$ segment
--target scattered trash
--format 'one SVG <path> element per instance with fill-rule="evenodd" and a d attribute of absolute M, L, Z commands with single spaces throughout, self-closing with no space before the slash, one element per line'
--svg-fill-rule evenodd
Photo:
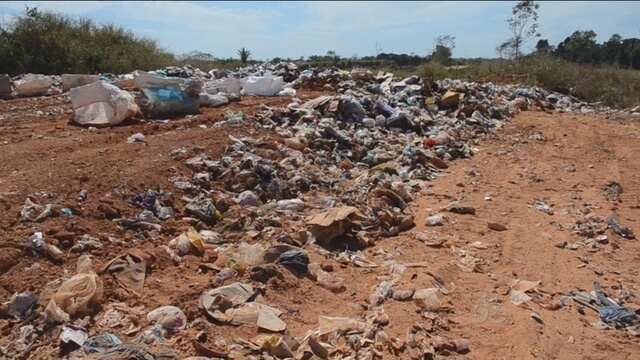
<path fill-rule="evenodd" d="M 155 309 L 147 314 L 147 318 L 149 321 L 161 326 L 164 329 L 171 333 L 181 330 L 185 328 L 187 324 L 187 319 L 185 314 L 178 308 L 174 306 L 167 305 Z"/>
<path fill-rule="evenodd" d="M 604 185 L 602 189 L 605 194 L 605 196 L 609 201 L 616 202 L 620 201 L 620 197 L 623 192 L 623 188 L 622 188 L 621 184 L 615 181 L 609 181 L 608 183 Z"/>
<path fill-rule="evenodd" d="M 103 293 L 103 287 L 102 282 L 98 275 L 93 271 L 93 265 L 91 259 L 86 255 L 82 255 L 78 259 L 76 275 L 65 281 L 62 284 L 53 295 L 44 311 L 48 319 L 62 323 L 70 321 L 71 317 L 74 316 L 87 313 L 92 305 L 97 305 L 102 301 Z"/>
<path fill-rule="evenodd" d="M 552 207 L 540 200 L 536 200 L 534 203 L 534 208 L 539 211 L 543 212 L 549 215 L 553 215 L 554 213 Z"/>
<path fill-rule="evenodd" d="M 431 227 L 436 226 L 441 226 L 445 224 L 446 218 L 443 214 L 438 214 L 427 217 L 426 221 L 426 225 Z"/>
<path fill-rule="evenodd" d="M 195 229 L 191 227 L 185 232 L 180 235 L 169 242 L 169 248 L 176 250 L 176 251 L 179 256 L 183 256 L 192 253 L 198 254 L 200 255 L 204 253 L 204 241 L 202 237 Z"/>
<path fill-rule="evenodd" d="M 590 293 L 580 292 L 571 292 L 571 298 L 578 303 L 594 310 L 598 312 L 601 320 L 605 325 L 609 325 L 618 329 L 624 329 L 633 336 L 640 336 L 640 316 L 634 311 L 618 304 L 606 295 L 601 286 L 598 282 L 594 282 L 594 292 Z"/>
<path fill-rule="evenodd" d="M 60 340 L 64 343 L 73 343 L 80 347 L 83 346 L 89 337 L 88 332 L 83 328 L 78 326 L 70 325 L 64 325 L 60 334 Z"/>
<path fill-rule="evenodd" d="M 529 302 L 531 299 L 531 297 L 525 293 L 533 291 L 540 285 L 540 281 L 534 281 L 520 280 L 518 279 L 513 282 L 510 289 L 510 294 L 511 302 L 515 305 L 520 305 Z"/>
<path fill-rule="evenodd" d="M 309 260 L 308 256 L 305 251 L 294 250 L 290 250 L 281 254 L 278 258 L 276 262 L 282 265 L 292 268 L 301 274 L 306 274 L 308 270 Z"/>
<path fill-rule="evenodd" d="M 18 320 L 24 320 L 33 314 L 37 307 L 39 301 L 38 297 L 30 292 L 26 292 L 22 293 L 15 293 L 7 302 L 3 303 L 0 307 L 0 314 L 10 316 Z"/>
<path fill-rule="evenodd" d="M 113 259 L 106 264 L 102 272 L 107 272 L 113 274 L 118 283 L 127 290 L 132 292 L 138 296 L 142 296 L 146 274 L 146 262 L 143 257 L 139 255 L 137 251 L 133 250 L 126 254 L 118 256 Z"/>
<path fill-rule="evenodd" d="M 310 227 L 309 229 L 315 241 L 326 244 L 330 242 L 334 239 L 350 231 L 354 221 L 360 216 L 357 208 L 348 206 L 333 208 L 325 212 L 314 215 L 307 219 L 307 223 Z"/>
<path fill-rule="evenodd" d="M 620 225 L 616 216 L 613 215 L 609 217 L 607 222 L 610 229 L 611 229 L 618 235 L 624 238 L 629 239 L 634 239 L 635 237 L 633 230 L 627 227 Z"/>
<path fill-rule="evenodd" d="M 21 220 L 24 221 L 39 222 L 53 215 L 53 210 L 55 206 L 52 204 L 48 204 L 43 206 L 35 203 L 30 199 L 26 197 L 25 203 L 21 211 Z"/>
<path fill-rule="evenodd" d="M 140 133 L 136 133 L 127 138 L 127 143 L 132 144 L 139 143 L 143 143 L 145 142 L 145 138 L 144 134 Z"/>

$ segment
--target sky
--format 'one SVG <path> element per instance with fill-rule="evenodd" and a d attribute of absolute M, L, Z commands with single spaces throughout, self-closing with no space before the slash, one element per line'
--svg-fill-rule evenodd
<path fill-rule="evenodd" d="M 113 23 L 131 30 L 138 35 L 154 39 L 165 49 L 177 54 L 199 51 L 210 53 L 217 57 L 235 57 L 237 49 L 244 47 L 251 49 L 254 59 L 269 59 L 274 57 L 297 58 L 301 56 L 322 55 L 331 50 L 344 57 L 374 55 L 380 52 L 427 54 L 432 49 L 434 38 L 443 34 L 451 34 L 457 39 L 453 57 L 496 57 L 495 47 L 510 36 L 506 21 L 515 2 L 504 1 L 488 2 L 475 1 L 471 2 L 262 2 L 154 2 L 62 1 L 56 2 L 10 1 L 0 3 L 0 22 L 6 24 L 14 16 L 23 12 L 26 5 L 78 17 L 90 18 L 101 24 Z M 568 1 L 540 2 L 540 34 L 555 45 L 576 30 L 595 30 L 599 41 L 607 40 L 614 32 L 626 37 L 640 37 L 640 2 L 606 1 L 580 2 Z M 527 46 L 532 48 L 536 42 L 532 42 Z"/>

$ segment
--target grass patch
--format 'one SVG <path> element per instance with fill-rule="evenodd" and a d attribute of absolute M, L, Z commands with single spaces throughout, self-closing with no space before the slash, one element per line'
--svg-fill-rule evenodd
<path fill-rule="evenodd" d="M 630 107 L 640 104 L 640 71 L 603 66 L 582 65 L 547 56 L 532 56 L 517 62 L 504 60 L 492 60 L 473 63 L 466 67 L 445 67 L 439 64 L 431 62 L 421 66 L 419 72 L 427 81 L 431 81 L 445 78 L 460 78 L 475 81 L 487 81 L 530 84 L 566 94 L 572 95 L 589 102 L 600 102 L 608 106 L 621 107 Z"/>

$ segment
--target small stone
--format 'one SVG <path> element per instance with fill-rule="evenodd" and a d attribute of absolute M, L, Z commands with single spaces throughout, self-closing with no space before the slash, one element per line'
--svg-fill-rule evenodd
<path fill-rule="evenodd" d="M 463 205 L 457 202 L 455 202 L 450 204 L 447 208 L 448 211 L 453 213 L 475 215 L 477 210 L 473 207 L 465 205 Z"/>
<path fill-rule="evenodd" d="M 261 202 L 258 196 L 253 192 L 249 190 L 245 190 L 247 191 L 244 191 L 238 195 L 237 200 L 239 204 L 240 205 L 244 207 L 254 207 L 259 206 Z"/>
<path fill-rule="evenodd" d="M 413 299 L 415 303 L 421 310 L 428 311 L 439 311 L 441 307 L 441 301 L 438 296 L 439 289 L 433 288 L 428 288 L 426 289 L 421 289 L 414 292 Z"/>
<path fill-rule="evenodd" d="M 504 225 L 499 223 L 491 222 L 489 222 L 488 224 L 488 228 L 495 231 L 506 231 L 507 229 L 508 228 Z"/>
<path fill-rule="evenodd" d="M 406 289 L 404 290 L 394 290 L 393 293 L 392 298 L 397 301 L 406 301 L 412 299 L 413 295 L 414 295 L 415 291 L 414 289 Z"/>
<path fill-rule="evenodd" d="M 440 226 L 444 225 L 446 218 L 443 214 L 438 214 L 427 217 L 426 221 L 426 225 L 431 227 L 436 226 Z"/>

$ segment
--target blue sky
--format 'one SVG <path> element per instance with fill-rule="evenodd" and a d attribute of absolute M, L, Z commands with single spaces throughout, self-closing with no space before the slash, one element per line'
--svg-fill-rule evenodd
<path fill-rule="evenodd" d="M 495 57 L 495 46 L 509 36 L 505 21 L 514 2 L 257 2 L 110 2 L 106 1 L 72 2 L 21 2 L 0 2 L 0 21 L 6 23 L 28 5 L 71 15 L 91 18 L 100 23 L 113 23 L 124 26 L 137 34 L 155 39 L 166 49 L 176 53 L 184 53 L 197 50 L 211 53 L 219 57 L 235 56 L 237 48 L 246 47 L 253 51 L 253 58 L 264 59 L 278 56 L 294 58 L 324 53 L 328 50 L 335 50 L 340 56 L 375 55 L 377 46 L 386 52 L 426 54 L 432 47 L 433 39 L 440 34 L 453 34 L 457 40 L 454 57 Z M 614 32 L 626 37 L 640 37 L 640 2 L 569 2 L 540 2 L 540 33 L 554 45 L 576 30 L 595 30 L 600 41 L 608 39 Z"/>

